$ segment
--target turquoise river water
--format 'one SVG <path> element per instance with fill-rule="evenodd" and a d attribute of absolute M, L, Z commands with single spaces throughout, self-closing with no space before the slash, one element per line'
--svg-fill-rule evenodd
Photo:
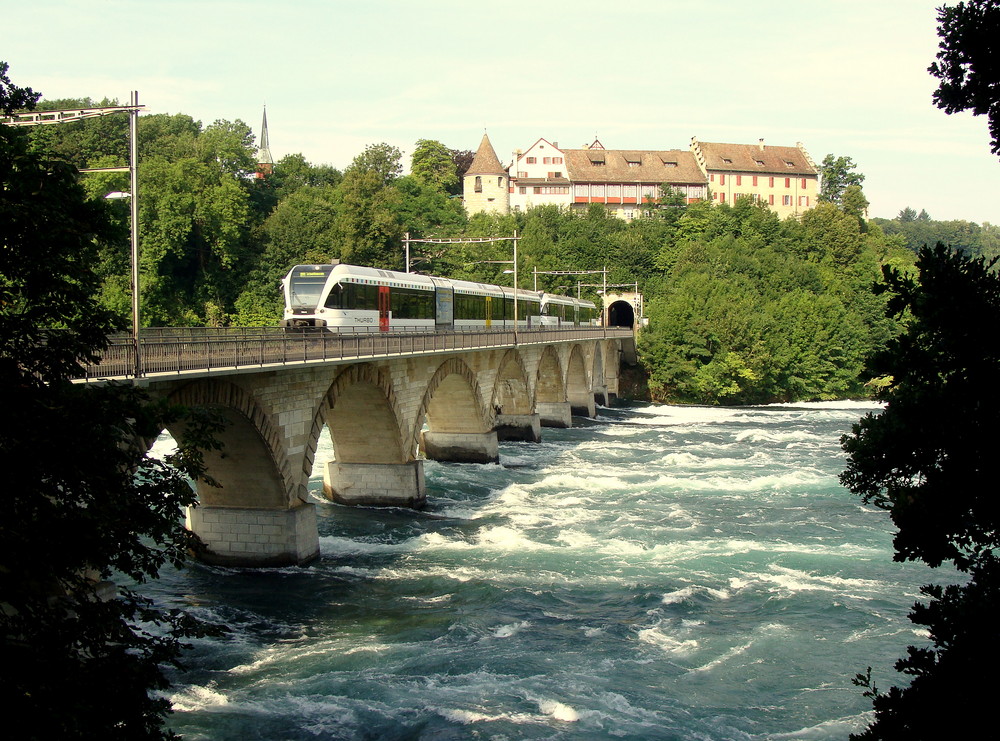
<path fill-rule="evenodd" d="M 232 628 L 227 638 L 198 640 L 186 660 L 190 671 L 174 676 L 172 729 L 188 739 L 704 739 L 843 739 L 869 721 L 870 703 L 850 679 L 871 664 L 880 688 L 898 681 L 891 664 L 910 644 L 924 641 L 905 617 L 922 582 L 945 578 L 917 565 L 893 563 L 888 515 L 863 505 L 836 482 L 844 463 L 838 440 L 871 404 L 844 402 L 746 408 L 639 406 L 599 409 L 596 419 L 574 419 L 573 430 L 545 429 L 542 444 L 501 444 L 501 465 L 427 464 L 427 510 L 347 508 L 322 501 L 318 474 L 312 484 L 319 511 L 321 559 L 307 567 L 272 570 L 231 570 L 198 565 L 168 574 L 145 591 L 163 606 L 179 606 Z M 332 457 L 328 434 L 317 458 Z"/>

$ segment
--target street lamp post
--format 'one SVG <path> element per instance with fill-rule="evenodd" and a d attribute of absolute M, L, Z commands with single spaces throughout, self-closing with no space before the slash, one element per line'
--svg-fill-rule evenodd
<path fill-rule="evenodd" d="M 130 95 L 129 125 L 130 147 L 129 163 L 131 196 L 130 201 L 130 239 L 132 306 L 132 328 L 134 351 L 134 377 L 139 378 L 142 374 L 142 366 L 140 336 L 141 327 L 140 312 L 139 254 L 138 245 L 138 151 L 137 140 L 138 100 L 138 91 L 132 91 Z"/>
<path fill-rule="evenodd" d="M 139 264 L 138 229 L 138 184 L 137 123 L 139 108 L 137 91 L 131 91 L 128 112 L 129 118 L 129 164 L 127 168 L 97 168 L 80 170 L 83 172 L 111 172 L 128 170 L 130 177 L 130 192 L 115 191 L 104 197 L 111 200 L 129 198 L 130 222 L 131 303 L 131 313 L 133 356 L 133 378 L 139 378 L 142 374 Z"/>
<path fill-rule="evenodd" d="M 132 299 L 132 335 L 134 354 L 133 376 L 138 379 L 142 374 L 140 351 L 139 278 L 138 251 L 138 183 L 137 126 L 138 114 L 142 107 L 138 102 L 138 91 L 131 91 L 129 106 L 111 106 L 23 112 L 0 118 L 0 122 L 13 126 L 29 126 L 57 124 L 124 112 L 129 115 L 130 161 L 128 167 L 81 168 L 80 173 L 97 172 L 130 172 L 130 193 L 117 192 L 109 194 L 107 198 L 130 198 L 131 287 Z"/>

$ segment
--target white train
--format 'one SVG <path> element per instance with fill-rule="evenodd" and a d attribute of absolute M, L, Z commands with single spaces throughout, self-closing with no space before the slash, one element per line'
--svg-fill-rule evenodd
<path fill-rule="evenodd" d="M 332 331 L 448 330 L 470 328 L 505 328 L 514 326 L 514 289 L 485 284 L 343 264 L 296 265 L 282 281 L 285 300 L 285 310 L 282 325 L 289 328 L 324 327 Z M 523 289 L 517 291 L 517 326 L 587 326 L 596 324 L 599 314 L 593 302 Z"/>

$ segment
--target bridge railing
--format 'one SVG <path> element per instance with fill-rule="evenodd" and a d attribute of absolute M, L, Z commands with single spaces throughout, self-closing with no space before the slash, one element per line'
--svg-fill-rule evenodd
<path fill-rule="evenodd" d="M 279 328 L 145 328 L 140 338 L 139 355 L 141 362 L 139 374 L 144 377 L 315 362 L 326 362 L 407 354 L 424 354 L 529 344 L 539 344 L 633 336 L 630 328 L 604 327 L 559 328 L 538 326 L 537 328 L 456 330 L 447 332 L 410 331 L 342 333 L 323 331 L 289 331 Z M 135 346 L 131 335 L 114 335 L 98 363 L 86 365 L 80 379 L 87 381 L 118 378 L 130 378 L 136 375 Z"/>

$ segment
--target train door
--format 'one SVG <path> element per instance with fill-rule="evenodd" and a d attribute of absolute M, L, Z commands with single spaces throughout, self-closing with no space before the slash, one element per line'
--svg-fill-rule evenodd
<path fill-rule="evenodd" d="M 451 331 L 454 327 L 454 291 L 452 285 L 443 285 L 435 281 L 435 329 L 441 331 Z"/>
<path fill-rule="evenodd" d="M 390 303 L 390 290 L 388 286 L 378 286 L 378 293 L 379 331 L 384 332 L 389 331 L 391 306 Z"/>
<path fill-rule="evenodd" d="M 485 296 L 485 325 L 488 329 L 492 324 L 492 296 Z"/>

